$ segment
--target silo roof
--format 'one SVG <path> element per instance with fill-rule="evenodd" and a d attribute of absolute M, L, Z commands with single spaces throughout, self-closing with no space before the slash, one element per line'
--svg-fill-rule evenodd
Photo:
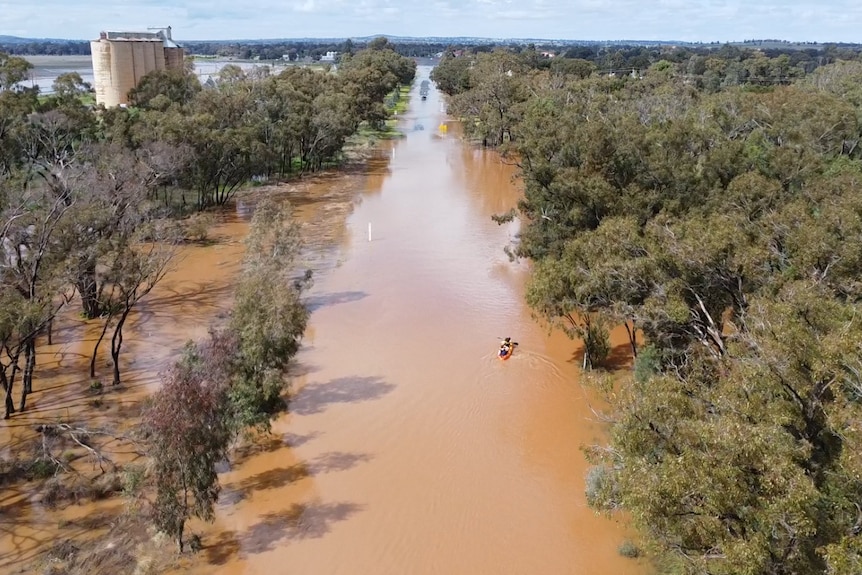
<path fill-rule="evenodd" d="M 179 48 L 180 46 L 171 39 L 167 38 L 161 33 L 147 32 L 109 31 L 105 33 L 105 39 L 113 41 L 143 41 L 162 42 L 165 48 Z"/>

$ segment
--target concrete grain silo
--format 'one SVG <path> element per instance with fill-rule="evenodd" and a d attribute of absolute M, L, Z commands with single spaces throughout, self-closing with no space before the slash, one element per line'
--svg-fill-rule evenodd
<path fill-rule="evenodd" d="M 171 27 L 157 32 L 102 32 L 99 39 L 91 42 L 91 47 L 96 97 L 97 103 L 109 107 L 129 104 L 128 92 L 136 87 L 144 75 L 157 70 L 172 69 L 182 69 L 184 62 L 184 50 L 171 39 Z"/>

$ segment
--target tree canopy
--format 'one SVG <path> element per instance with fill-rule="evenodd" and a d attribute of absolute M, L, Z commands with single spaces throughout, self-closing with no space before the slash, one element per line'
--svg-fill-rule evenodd
<path fill-rule="evenodd" d="M 862 129 L 858 79 L 862 66 L 855 58 L 817 68 L 813 73 L 793 66 L 786 56 L 742 58 L 740 53 L 658 62 L 625 75 L 591 73 L 587 66 L 557 65 L 544 69 L 524 57 L 501 51 L 447 59 L 435 71 L 472 138 L 499 149 L 519 166 L 526 192 L 516 211 L 523 227 L 513 254 L 535 261 L 526 299 L 539 316 L 585 341 L 585 366 L 601 366 L 603 333 L 596 323 L 627 325 L 635 358 L 633 373 L 617 376 L 607 389 L 611 439 L 608 445 L 585 446 L 593 467 L 587 479 L 588 501 L 600 511 L 625 511 L 641 530 L 643 544 L 663 573 L 710 574 L 774 574 L 857 573 L 862 565 L 862 511 L 859 372 L 862 361 L 859 330 L 862 223 Z"/>

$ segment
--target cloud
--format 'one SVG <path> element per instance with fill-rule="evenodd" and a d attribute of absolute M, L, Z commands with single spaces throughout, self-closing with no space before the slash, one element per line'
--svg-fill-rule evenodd
<path fill-rule="evenodd" d="M 301 3 L 294 3 L 294 9 L 298 12 L 314 12 L 316 7 L 315 0 L 306 0 Z"/>

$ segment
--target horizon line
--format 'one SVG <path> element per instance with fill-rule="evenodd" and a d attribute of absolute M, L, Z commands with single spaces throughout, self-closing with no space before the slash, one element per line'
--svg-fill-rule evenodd
<path fill-rule="evenodd" d="M 304 36 L 260 38 L 224 38 L 188 39 L 174 38 L 175 42 L 255 42 L 298 41 L 332 41 L 363 40 L 379 38 L 421 40 L 425 39 L 448 40 L 461 40 L 465 39 L 492 42 L 514 41 L 527 42 L 559 42 L 584 43 L 679 44 L 730 44 L 760 42 L 774 42 L 792 44 L 844 44 L 857 45 L 861 42 L 834 40 L 827 41 L 809 40 L 789 40 L 778 38 L 753 38 L 742 40 L 681 40 L 669 39 L 661 40 L 612 39 L 608 38 L 599 40 L 564 38 L 513 37 L 471 36 L 467 35 L 447 36 L 424 35 L 420 36 L 389 34 L 369 34 L 371 35 L 337 36 Z M 6 37 L 22 40 L 62 42 L 89 42 L 97 39 L 30 37 L 0 34 L 0 38 Z"/>

